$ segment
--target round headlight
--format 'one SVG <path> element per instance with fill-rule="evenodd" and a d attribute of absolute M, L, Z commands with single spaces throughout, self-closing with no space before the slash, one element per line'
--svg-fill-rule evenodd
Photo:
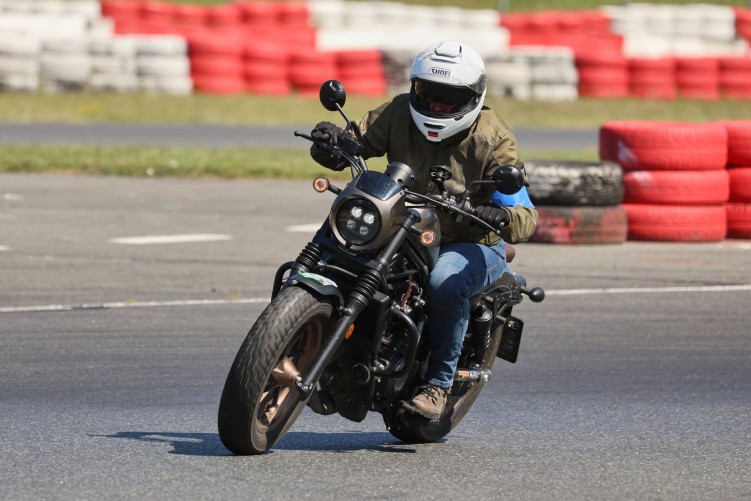
<path fill-rule="evenodd" d="M 338 210 L 336 218 L 336 225 L 339 232 L 346 242 L 352 245 L 363 245 L 368 243 L 374 239 L 378 235 L 380 228 L 380 216 L 376 209 L 371 202 L 363 199 L 354 199 L 347 202 Z"/>

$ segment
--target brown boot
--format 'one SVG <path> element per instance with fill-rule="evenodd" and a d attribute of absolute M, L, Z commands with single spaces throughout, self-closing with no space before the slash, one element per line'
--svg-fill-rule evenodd
<path fill-rule="evenodd" d="M 439 420 L 447 401 L 448 392 L 449 388 L 443 388 L 429 384 L 421 385 L 419 393 L 409 401 L 404 403 L 404 407 L 432 421 Z"/>

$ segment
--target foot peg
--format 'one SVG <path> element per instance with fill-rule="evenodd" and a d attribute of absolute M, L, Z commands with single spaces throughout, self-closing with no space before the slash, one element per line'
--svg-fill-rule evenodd
<path fill-rule="evenodd" d="M 491 376 L 491 371 L 486 369 L 457 369 L 454 379 L 454 382 L 475 382 L 479 381 L 486 382 L 490 380 Z"/>

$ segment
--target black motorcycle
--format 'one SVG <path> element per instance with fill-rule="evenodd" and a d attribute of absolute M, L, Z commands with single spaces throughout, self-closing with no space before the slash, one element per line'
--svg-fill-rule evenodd
<path fill-rule="evenodd" d="M 389 433 L 405 442 L 434 442 L 449 433 L 463 418 L 490 377 L 496 356 L 515 363 L 524 322 L 511 315 L 513 306 L 521 302 L 524 294 L 536 303 L 545 299 L 542 288 L 527 289 L 523 276 L 506 272 L 490 288 L 471 298 L 471 319 L 444 414 L 435 422 L 404 409 L 403 402 L 415 395 L 426 369 L 429 352 L 424 293 L 429 274 L 437 260 L 441 234 L 436 210 L 498 232 L 474 215 L 468 195 L 477 185 L 491 183 L 501 192 L 513 194 L 523 186 L 523 173 L 513 166 L 503 166 L 491 180 L 476 181 L 463 196 L 450 196 L 443 184 L 452 176 L 448 169 L 438 166 L 431 168 L 431 178 L 441 194 L 422 194 L 410 191 L 415 175 L 407 165 L 392 161 L 383 173 L 368 170 L 360 152 L 362 135 L 343 110 L 347 94 L 335 79 L 323 84 L 319 98 L 326 109 L 339 112 L 347 123 L 343 133 L 323 142 L 296 131 L 295 135 L 310 140 L 350 167 L 354 179 L 343 188 L 334 187 L 325 177 L 317 177 L 312 184 L 317 192 L 332 191 L 336 196 L 328 218 L 295 260 L 281 266 L 275 276 L 271 301 L 248 332 L 228 374 L 219 405 L 218 428 L 222 443 L 235 454 L 259 454 L 270 450 L 283 436 L 306 406 L 321 415 L 336 414 L 360 423 L 370 411 L 381 413 Z"/>

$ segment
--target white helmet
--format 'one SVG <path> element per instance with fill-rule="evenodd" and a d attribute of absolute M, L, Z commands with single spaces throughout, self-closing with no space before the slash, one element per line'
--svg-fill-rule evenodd
<path fill-rule="evenodd" d="M 416 56 L 411 71 L 410 110 L 414 123 L 429 141 L 438 142 L 469 128 L 479 115 L 486 95 L 487 85 L 485 67 L 482 59 L 476 51 L 468 45 L 455 41 L 444 41 L 432 45 Z M 445 106 L 435 106 L 436 102 Z M 445 105 L 452 105 L 448 110 Z"/>

